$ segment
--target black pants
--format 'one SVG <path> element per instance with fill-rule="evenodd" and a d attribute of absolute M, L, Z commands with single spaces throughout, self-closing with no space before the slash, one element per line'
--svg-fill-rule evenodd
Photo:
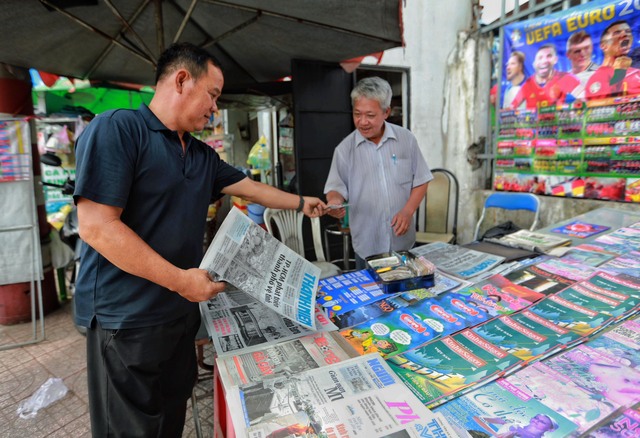
<path fill-rule="evenodd" d="M 88 384 L 92 437 L 181 437 L 184 426 L 187 402 L 194 386 L 197 372 L 194 339 L 200 324 L 200 315 L 197 310 L 189 315 L 162 325 L 144 328 L 111 330 L 101 328 L 97 322 L 87 332 Z"/>

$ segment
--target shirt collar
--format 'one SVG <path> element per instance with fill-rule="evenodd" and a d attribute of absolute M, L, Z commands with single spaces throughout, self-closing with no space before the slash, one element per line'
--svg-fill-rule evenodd
<path fill-rule="evenodd" d="M 152 130 L 157 131 L 169 130 L 157 117 L 149 108 L 145 103 L 142 103 L 138 109 L 148 127 Z"/>
<path fill-rule="evenodd" d="M 138 109 L 149 129 L 155 131 L 168 131 L 175 132 L 166 127 L 149 108 L 145 103 L 142 103 Z M 190 142 L 191 135 L 189 132 L 185 132 L 184 139 L 187 144 Z"/>
<path fill-rule="evenodd" d="M 379 144 L 375 146 L 380 147 L 389 139 L 397 139 L 396 134 L 393 128 L 393 125 L 385 121 L 384 123 L 385 127 L 384 132 Z M 368 141 L 356 128 L 355 135 L 355 141 L 357 147 Z"/>

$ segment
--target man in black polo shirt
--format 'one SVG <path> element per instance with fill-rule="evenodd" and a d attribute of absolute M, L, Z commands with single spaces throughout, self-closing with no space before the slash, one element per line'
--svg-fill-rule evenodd
<path fill-rule="evenodd" d="M 75 200 L 77 204 L 81 237 L 86 243 L 75 296 L 78 324 L 87 327 L 87 354 L 90 410 L 93 436 L 180 437 L 184 426 L 186 402 L 190 396 L 197 372 L 194 339 L 200 324 L 198 302 L 209 299 L 224 289 L 224 284 L 213 281 L 205 270 L 197 269 L 202 257 L 202 246 L 208 205 L 225 194 L 234 195 L 272 208 L 301 209 L 308 216 L 319 216 L 326 206 L 319 198 L 297 196 L 254 181 L 220 159 L 214 150 L 188 133 L 202 130 L 214 112 L 224 84 L 223 74 L 216 62 L 207 52 L 188 43 L 172 45 L 160 56 L 156 74 L 156 92 L 149 106 L 143 105 L 137 110 L 116 110 L 103 113 L 93 120 L 78 139 Z"/>

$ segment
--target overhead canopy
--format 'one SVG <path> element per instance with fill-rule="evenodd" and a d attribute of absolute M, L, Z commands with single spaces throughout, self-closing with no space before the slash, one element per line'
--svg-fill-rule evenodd
<path fill-rule="evenodd" d="M 30 67 L 64 76 L 154 85 L 155 62 L 160 52 L 174 41 L 189 41 L 206 49 L 220 61 L 225 74 L 225 89 L 241 88 L 277 80 L 290 74 L 291 59 L 304 59 L 337 62 L 399 46 L 402 42 L 399 0 L 104 0 L 3 0 L 0 4 L 0 21 L 3 33 L 0 42 L 0 62 L 23 67 Z"/>

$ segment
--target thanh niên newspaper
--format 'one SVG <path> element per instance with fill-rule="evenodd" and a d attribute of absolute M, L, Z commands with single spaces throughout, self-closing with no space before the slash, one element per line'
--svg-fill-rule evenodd
<path fill-rule="evenodd" d="M 305 327 L 315 330 L 315 297 L 320 273 L 320 269 L 296 253 L 260 227 L 234 206 L 226 217 L 203 258 L 200 268 L 209 271 L 213 278 L 227 282 L 257 299 L 271 309 Z"/>

